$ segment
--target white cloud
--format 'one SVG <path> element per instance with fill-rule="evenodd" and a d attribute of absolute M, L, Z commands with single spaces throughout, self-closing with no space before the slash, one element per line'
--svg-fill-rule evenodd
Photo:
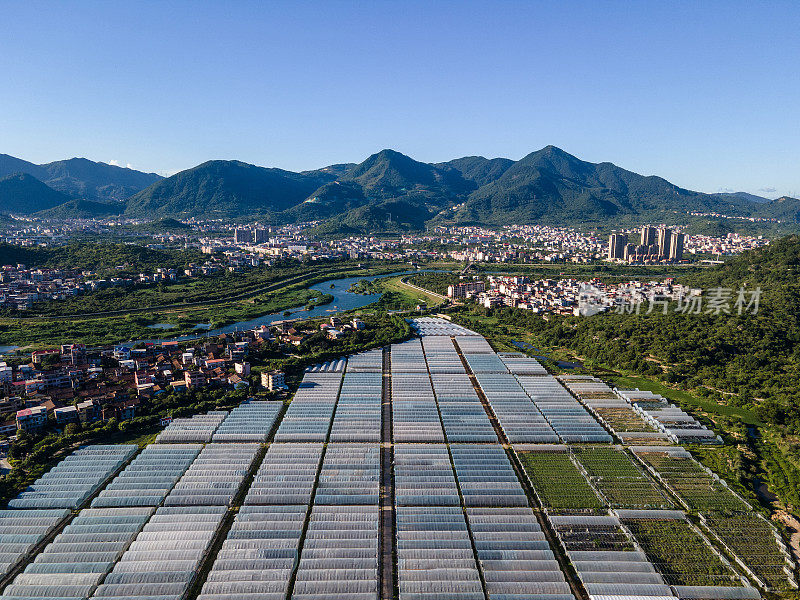
<path fill-rule="evenodd" d="M 114 159 L 111 159 L 108 164 L 115 166 L 120 166 L 120 164 L 118 160 Z"/>
<path fill-rule="evenodd" d="M 127 169 L 133 169 L 133 167 L 131 163 L 127 163 L 126 166 Z"/>

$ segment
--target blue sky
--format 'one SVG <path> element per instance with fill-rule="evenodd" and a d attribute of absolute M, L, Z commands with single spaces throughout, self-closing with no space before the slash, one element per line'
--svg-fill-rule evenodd
<path fill-rule="evenodd" d="M 644 174 L 658 174 L 682 186 L 704 191 L 741 190 L 768 196 L 800 193 L 800 2 L 633 2 L 450 2 L 446 1 L 276 2 L 5 2 L 0 40 L 0 151 L 36 162 L 79 156 L 168 174 L 216 157 L 296 170 L 313 168 L 336 162 L 356 162 L 387 146 L 424 161 L 440 161 L 471 154 L 517 158 L 551 143 L 592 162 L 609 161 Z"/>

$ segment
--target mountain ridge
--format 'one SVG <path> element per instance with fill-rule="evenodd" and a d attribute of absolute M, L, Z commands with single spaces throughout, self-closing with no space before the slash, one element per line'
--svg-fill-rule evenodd
<path fill-rule="evenodd" d="M 686 189 L 655 175 L 643 176 L 609 162 L 589 163 L 551 144 L 518 160 L 469 156 L 438 163 L 424 163 L 390 148 L 378 151 L 359 163 L 339 163 L 313 170 L 298 172 L 259 166 L 235 160 L 211 160 L 166 178 L 145 174 L 159 179 L 125 198 L 124 215 L 130 217 L 180 217 L 214 215 L 235 218 L 255 217 L 276 224 L 304 221 L 331 220 L 325 230 L 335 230 L 340 223 L 342 232 L 421 229 L 431 224 L 482 224 L 491 225 L 544 223 L 551 224 L 598 223 L 621 219 L 633 222 L 659 220 L 670 214 L 694 212 L 715 212 L 743 217 L 770 217 L 800 224 L 800 201 L 789 199 L 770 200 L 742 193 L 707 194 Z M 78 159 L 43 165 L 27 164 L 29 169 L 56 182 L 74 179 L 97 192 L 103 186 L 81 174 L 81 168 L 117 176 L 119 167 Z M 0 170 L 24 166 L 25 161 L 0 154 Z M 74 206 L 86 216 L 97 209 L 94 205 Z M 120 181 L 106 196 L 126 194 Z M 51 214 L 70 214 L 70 206 Z M 66 186 L 74 190 L 80 183 Z"/>

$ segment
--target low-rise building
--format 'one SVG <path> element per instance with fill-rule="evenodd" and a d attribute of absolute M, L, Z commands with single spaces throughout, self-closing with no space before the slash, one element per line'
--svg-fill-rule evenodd
<path fill-rule="evenodd" d="M 17 429 L 27 432 L 38 432 L 47 424 L 47 409 L 43 406 L 35 406 L 17 411 L 16 416 L 16 421 Z"/>

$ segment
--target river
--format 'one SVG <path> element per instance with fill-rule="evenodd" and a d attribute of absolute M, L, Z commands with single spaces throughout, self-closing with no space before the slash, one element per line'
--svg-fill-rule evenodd
<path fill-rule="evenodd" d="M 382 294 L 359 294 L 348 291 L 351 286 L 360 281 L 370 281 L 380 278 L 392 277 L 432 271 L 433 270 L 420 270 L 416 271 L 407 271 L 371 276 L 363 276 L 329 280 L 313 285 L 309 288 L 333 296 L 332 301 L 308 310 L 301 306 L 289 309 L 290 316 L 284 315 L 284 311 L 268 314 L 246 321 L 241 321 L 215 329 L 201 331 L 196 334 L 189 334 L 173 338 L 165 338 L 142 340 L 138 340 L 134 342 L 119 342 L 126 345 L 147 344 L 158 344 L 169 341 L 190 341 L 217 336 L 224 333 L 254 329 L 263 325 L 270 325 L 275 322 L 290 319 L 308 319 L 329 316 L 336 313 L 361 308 L 379 300 Z"/>

